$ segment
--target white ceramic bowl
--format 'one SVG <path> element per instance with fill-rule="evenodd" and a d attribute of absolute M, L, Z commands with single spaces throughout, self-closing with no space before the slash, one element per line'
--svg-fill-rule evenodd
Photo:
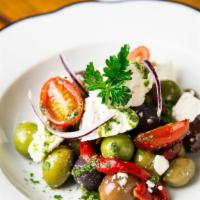
<path fill-rule="evenodd" d="M 185 88 L 192 88 L 200 93 L 200 83 L 199 85 L 200 73 L 199 69 L 200 63 L 200 17 L 199 13 L 186 7 L 168 3 L 158 2 L 127 2 L 118 4 L 86 3 L 64 9 L 54 14 L 26 20 L 4 30 L 0 34 L 0 129 L 0 196 L 9 199 L 53 199 L 54 194 L 60 194 L 66 199 L 77 200 L 80 193 L 77 185 L 73 185 L 69 182 L 66 187 L 53 191 L 46 187 L 45 183 L 41 179 L 41 166 L 34 164 L 20 156 L 15 150 L 13 142 L 13 131 L 17 124 L 22 121 L 35 121 L 33 113 L 27 99 L 27 92 L 30 88 L 37 99 L 42 84 L 50 77 L 59 75 L 64 76 L 66 74 L 58 58 L 58 53 L 62 53 L 65 57 L 69 65 L 74 71 L 84 69 L 86 65 L 89 61 L 94 61 L 98 66 L 102 66 L 106 57 L 117 52 L 123 43 L 128 43 L 133 47 L 139 44 L 144 44 L 150 48 L 152 59 L 162 63 L 171 62 L 176 68 L 179 84 Z M 188 186 L 184 188 L 175 190 L 170 190 L 173 198 L 177 200 L 197 199 L 196 197 L 200 195 L 200 180 L 199 173 L 200 161 L 197 155 L 193 155 L 197 164 L 197 173 L 192 183 Z M 27 183 L 23 178 L 29 178 L 31 172 L 35 174 L 35 179 L 40 180 L 40 184 L 34 185 L 29 182 Z"/>

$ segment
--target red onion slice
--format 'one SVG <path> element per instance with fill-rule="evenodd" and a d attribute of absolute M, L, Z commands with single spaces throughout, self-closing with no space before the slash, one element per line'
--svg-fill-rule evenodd
<path fill-rule="evenodd" d="M 148 60 L 146 60 L 143 62 L 149 71 L 153 76 L 156 84 L 157 100 L 157 113 L 158 117 L 160 117 L 162 110 L 162 100 L 161 89 L 161 85 L 157 74 L 154 67 L 153 66 Z"/>
<path fill-rule="evenodd" d="M 101 126 L 110 120 L 115 117 L 115 113 L 110 114 L 106 117 L 90 127 L 86 128 L 85 129 L 71 132 L 62 132 L 54 129 L 49 126 L 47 121 L 39 114 L 39 110 L 38 112 L 35 104 L 34 104 L 32 96 L 32 92 L 29 90 L 28 94 L 28 98 L 32 107 L 33 110 L 37 118 L 39 119 L 49 132 L 59 137 L 69 139 L 76 139 L 81 138 L 90 134 L 96 130 Z"/>
<path fill-rule="evenodd" d="M 76 76 L 70 69 L 65 62 L 63 57 L 61 56 L 63 55 L 59 55 L 61 61 L 65 69 L 73 81 L 75 85 L 79 88 L 85 97 L 86 97 L 88 96 L 88 92 L 83 85 L 77 78 Z"/>

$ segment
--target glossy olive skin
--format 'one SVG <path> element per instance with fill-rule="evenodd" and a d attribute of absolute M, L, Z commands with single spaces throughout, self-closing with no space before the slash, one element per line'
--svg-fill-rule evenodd
<path fill-rule="evenodd" d="M 154 154 L 149 151 L 145 151 L 140 149 L 138 149 L 135 155 L 134 159 L 134 163 L 138 165 L 143 168 L 147 169 L 149 171 L 153 171 L 153 163 L 155 156 Z"/>
<path fill-rule="evenodd" d="M 183 141 L 184 145 L 186 150 L 190 152 L 196 152 L 200 150 L 200 115 L 198 115 L 193 122 L 190 123 L 190 126 L 188 134 L 186 136 Z"/>
<path fill-rule="evenodd" d="M 184 186 L 189 183 L 189 182 L 193 177 L 195 173 L 195 164 L 193 160 L 192 159 L 180 157 L 172 161 L 172 162 L 169 169 L 168 169 L 163 178 L 163 181 L 169 185 L 169 186 L 176 187 L 180 187 Z"/>
<path fill-rule="evenodd" d="M 99 188 L 99 195 L 101 200 L 133 200 L 135 199 L 133 195 L 133 188 L 137 185 L 138 181 L 137 179 L 130 175 L 129 174 L 127 179 L 126 177 L 126 182 L 122 187 L 120 183 L 121 178 L 117 177 L 117 175 L 107 175 L 103 180 Z"/>
<path fill-rule="evenodd" d="M 181 95 L 181 90 L 180 88 L 174 81 L 170 80 L 162 80 L 161 83 L 161 90 L 163 101 L 164 103 L 168 103 L 175 104 L 177 102 Z M 156 97 L 156 89 L 155 85 L 154 85 L 150 93 L 150 95 L 155 101 Z"/>
<path fill-rule="evenodd" d="M 37 125 L 33 123 L 29 122 L 23 122 L 25 123 L 20 123 L 16 128 L 14 134 L 14 140 L 15 146 L 17 151 L 24 156 L 28 157 L 29 155 L 28 150 L 29 146 L 33 139 L 33 135 L 37 132 Z"/>
<path fill-rule="evenodd" d="M 97 171 L 91 173 L 90 172 L 86 172 L 80 176 L 76 178 L 75 177 L 76 182 L 85 188 L 89 190 L 94 190 L 98 189 L 99 186 L 104 176 L 104 175 L 100 173 Z M 81 157 L 79 157 L 79 158 L 76 162 L 72 170 L 73 170 L 78 167 L 83 167 L 86 163 L 86 161 Z"/>
<path fill-rule="evenodd" d="M 104 138 L 101 144 L 101 152 L 104 158 L 117 158 L 124 161 L 130 161 L 133 155 L 134 151 L 134 146 L 130 136 L 129 136 L 125 134 L 122 134 L 105 138 Z"/>
<path fill-rule="evenodd" d="M 153 105 L 147 104 L 143 104 L 143 105 L 136 107 L 134 107 L 134 111 L 135 111 L 139 118 L 139 122 L 137 127 L 132 131 L 135 133 L 140 133 L 145 132 L 152 129 L 157 128 L 160 124 L 160 119 L 158 118 L 156 109 Z"/>
<path fill-rule="evenodd" d="M 69 149 L 69 148 L 62 146 L 50 153 L 48 156 L 44 161 L 43 164 L 43 178 L 46 182 L 51 188 L 57 188 L 63 184 L 67 179 L 69 177 L 71 168 L 73 163 L 73 155 L 72 150 Z"/>

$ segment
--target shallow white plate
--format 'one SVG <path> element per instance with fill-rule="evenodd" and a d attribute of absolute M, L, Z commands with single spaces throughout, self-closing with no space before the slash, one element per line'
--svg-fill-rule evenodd
<path fill-rule="evenodd" d="M 200 72 L 199 68 L 200 64 L 200 14 L 194 10 L 178 4 L 150 1 L 152 2 L 141 1 L 143 2 L 129 2 L 109 4 L 107 3 L 83 3 L 65 8 L 53 14 L 37 17 L 22 21 L 14 25 L 7 28 L 0 32 L 0 147 L 0 198 L 8 199 L 23 200 L 28 198 L 33 199 L 53 199 L 53 194 L 61 194 L 66 199 L 77 200 L 79 195 L 78 188 L 68 184 L 68 186 L 56 191 L 51 191 L 46 187 L 44 181 L 37 185 L 32 185 L 29 180 L 28 184 L 23 178 L 29 178 L 31 172 L 35 173 L 35 179 L 40 179 L 41 173 L 41 166 L 35 165 L 23 158 L 15 152 L 12 138 L 14 128 L 20 121 L 27 120 L 35 121 L 33 114 L 26 97 L 27 89 L 32 89 L 38 95 L 41 86 L 48 77 L 59 75 L 65 76 L 65 72 L 59 62 L 57 54 L 62 52 L 71 67 L 75 70 L 83 69 L 89 61 L 93 60 L 98 66 L 103 64 L 104 59 L 109 55 L 115 53 L 123 43 L 129 43 L 133 47 L 139 44 L 144 44 L 150 48 L 152 55 L 152 59 L 162 62 L 171 62 L 176 66 L 179 83 L 184 87 L 193 88 L 200 92 Z M 186 188 L 170 191 L 174 199 L 178 200 L 197 199 L 196 197 L 200 195 L 200 178 L 198 172 L 193 182 Z M 196 163 L 200 168 L 200 160 L 196 157 Z"/>

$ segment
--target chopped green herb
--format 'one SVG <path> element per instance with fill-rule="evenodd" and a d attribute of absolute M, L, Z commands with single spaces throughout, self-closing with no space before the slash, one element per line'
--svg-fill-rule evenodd
<path fill-rule="evenodd" d="M 100 200 L 99 194 L 98 191 L 91 191 L 84 189 L 83 189 L 82 193 L 83 193 L 80 199 L 81 200 Z"/>
<path fill-rule="evenodd" d="M 64 198 L 60 195 L 54 195 L 54 200 L 62 200 Z"/>
<path fill-rule="evenodd" d="M 158 175 L 154 174 L 153 174 L 150 180 L 150 181 L 154 183 L 158 183 L 160 178 L 159 177 Z"/>
<path fill-rule="evenodd" d="M 108 168 L 112 168 L 111 167 L 110 163 L 106 163 L 105 166 L 105 168 L 110 169 Z"/>
<path fill-rule="evenodd" d="M 39 184 L 40 182 L 39 181 L 32 178 L 30 178 L 30 181 L 34 184 Z"/>
<path fill-rule="evenodd" d="M 76 167 L 76 168 L 72 170 L 72 174 L 75 179 L 80 176 L 87 172 L 91 173 L 95 172 L 97 167 L 98 167 L 98 164 L 96 156 L 94 156 L 90 161 L 83 166 Z"/>
<path fill-rule="evenodd" d="M 146 137 L 144 140 L 148 142 L 150 142 L 154 140 L 154 136 L 150 135 L 151 136 Z"/>
<path fill-rule="evenodd" d="M 28 179 L 26 178 L 23 179 L 27 182 L 28 182 Z"/>
<path fill-rule="evenodd" d="M 111 150 L 114 157 L 117 158 L 119 157 L 119 147 L 118 146 L 114 141 L 111 145 Z"/>
<path fill-rule="evenodd" d="M 102 103 L 107 104 L 105 105 L 117 107 L 126 105 L 131 97 L 131 90 L 127 87 L 123 85 L 124 82 L 132 79 L 131 74 L 132 74 L 131 70 L 128 70 L 129 62 L 127 58 L 130 49 L 128 45 L 124 45 L 121 49 L 117 56 L 111 56 L 107 59 L 106 60 L 106 66 L 104 69 L 104 74 L 102 75 L 97 69 L 96 71 L 93 63 L 89 63 L 84 74 L 84 81 L 89 91 L 100 90 L 98 94 L 98 96 L 102 98 Z"/>
<path fill-rule="evenodd" d="M 43 170 L 45 171 L 49 171 L 49 170 L 51 166 L 50 162 L 47 160 L 46 159 L 43 165 Z"/>
<path fill-rule="evenodd" d="M 139 72 L 140 70 L 140 73 L 144 76 L 141 78 L 145 79 L 148 79 L 148 76 L 149 72 L 147 68 L 140 62 L 135 62 L 135 65 L 138 70 Z"/>
<path fill-rule="evenodd" d="M 32 173 L 30 173 L 30 177 L 34 177 L 34 174 Z"/>

